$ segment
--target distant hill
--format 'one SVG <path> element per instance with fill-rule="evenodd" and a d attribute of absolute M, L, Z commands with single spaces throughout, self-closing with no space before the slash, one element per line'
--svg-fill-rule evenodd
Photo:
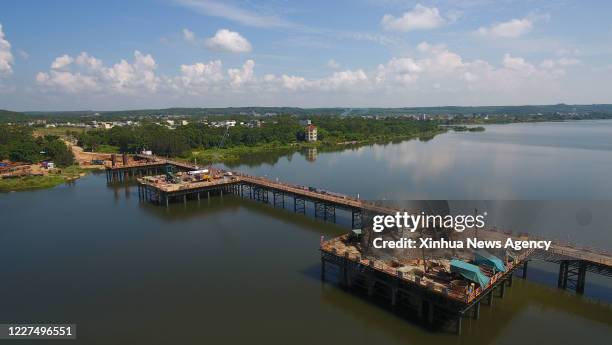
<path fill-rule="evenodd" d="M 376 115 L 380 116 L 417 115 L 421 114 L 436 115 L 448 114 L 453 115 L 475 115 L 483 114 L 498 115 L 523 116 L 539 114 L 548 115 L 557 113 L 566 114 L 574 113 L 579 115 L 598 114 L 612 115 L 612 104 L 571 105 L 565 104 L 549 105 L 496 106 L 456 106 L 422 107 L 378 108 L 310 108 L 288 107 L 236 107 L 214 108 L 182 108 L 178 107 L 159 109 L 148 109 L 109 111 L 96 111 L 92 110 L 74 111 L 41 111 L 20 113 L 7 111 L 1 111 L 10 115 L 4 116 L 0 115 L 0 121 L 7 122 L 6 118 L 21 119 L 25 116 L 30 118 L 49 119 L 60 119 L 68 117 L 79 118 L 92 118 L 108 119 L 130 117 L 174 115 L 202 117 L 200 116 L 256 115 L 277 114 L 277 115 L 290 114 L 304 117 L 318 115 L 353 116 Z"/>
<path fill-rule="evenodd" d="M 5 110 L 0 109 L 0 123 L 13 122 L 22 122 L 27 120 L 27 116 L 24 113 Z"/>
<path fill-rule="evenodd" d="M 483 114 L 505 114 L 515 116 L 540 114 L 569 113 L 586 114 L 597 113 L 612 114 L 612 104 L 580 105 L 557 104 L 557 105 L 496 106 L 472 106 L 414 107 L 392 108 L 309 108 L 287 107 L 238 107 L 216 108 L 177 108 L 112 111 L 102 111 L 98 113 L 105 117 L 115 117 L 157 115 L 178 115 L 201 116 L 228 115 L 242 115 L 289 114 L 301 116 L 326 115 L 355 116 L 372 115 L 391 116 L 408 114 L 412 115 L 421 114 L 437 115 L 444 114 L 462 115 Z"/>

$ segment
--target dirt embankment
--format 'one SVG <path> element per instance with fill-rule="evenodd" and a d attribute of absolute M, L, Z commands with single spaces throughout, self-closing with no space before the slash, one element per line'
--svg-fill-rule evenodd
<path fill-rule="evenodd" d="M 75 158 L 78 163 L 80 167 L 95 168 L 103 169 L 105 165 L 101 164 L 92 164 L 92 161 L 111 161 L 111 154 L 105 153 L 85 152 L 82 147 L 73 144 L 69 142 L 65 142 L 71 149 Z"/>

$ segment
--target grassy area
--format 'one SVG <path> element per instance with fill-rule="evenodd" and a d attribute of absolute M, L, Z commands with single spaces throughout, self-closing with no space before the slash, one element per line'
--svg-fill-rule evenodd
<path fill-rule="evenodd" d="M 29 190 L 48 188 L 54 187 L 61 184 L 80 177 L 85 173 L 86 169 L 83 169 L 77 166 L 70 166 L 70 167 L 59 169 L 44 176 L 29 176 L 25 177 L 0 179 L 0 192 L 5 192 Z"/>
<path fill-rule="evenodd" d="M 96 150 L 95 152 L 100 153 L 119 153 L 119 148 L 118 146 L 106 145 L 99 145 Z"/>
<path fill-rule="evenodd" d="M 251 146 L 237 146 L 229 148 L 216 149 L 196 150 L 190 152 L 190 154 L 185 157 L 180 157 L 192 162 L 196 159 L 200 163 L 204 163 L 229 162 L 238 160 L 243 156 L 253 154 L 268 152 L 273 152 L 279 150 L 284 150 L 294 148 L 296 149 L 307 145 L 312 146 L 311 144 L 307 144 L 291 144 L 287 145 L 277 144 L 270 144 Z"/>

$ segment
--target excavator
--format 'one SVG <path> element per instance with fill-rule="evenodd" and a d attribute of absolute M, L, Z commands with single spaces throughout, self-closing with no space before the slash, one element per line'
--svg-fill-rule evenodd
<path fill-rule="evenodd" d="M 180 182 L 180 181 L 179 177 L 175 175 L 173 171 L 173 167 L 170 165 L 166 165 L 165 170 L 165 178 L 166 182 L 175 184 Z"/>

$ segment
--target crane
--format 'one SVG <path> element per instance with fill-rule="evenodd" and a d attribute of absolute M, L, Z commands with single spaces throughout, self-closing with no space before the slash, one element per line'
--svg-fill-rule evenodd
<path fill-rule="evenodd" d="M 230 126 L 226 124 L 225 127 L 224 132 L 219 142 L 216 147 L 217 150 L 221 149 L 229 136 L 229 128 Z M 217 158 L 218 157 L 218 153 L 216 153 L 211 159 L 210 161 L 207 169 L 210 175 L 212 172 L 212 165 Z M 207 178 L 210 179 L 210 177 Z"/>

